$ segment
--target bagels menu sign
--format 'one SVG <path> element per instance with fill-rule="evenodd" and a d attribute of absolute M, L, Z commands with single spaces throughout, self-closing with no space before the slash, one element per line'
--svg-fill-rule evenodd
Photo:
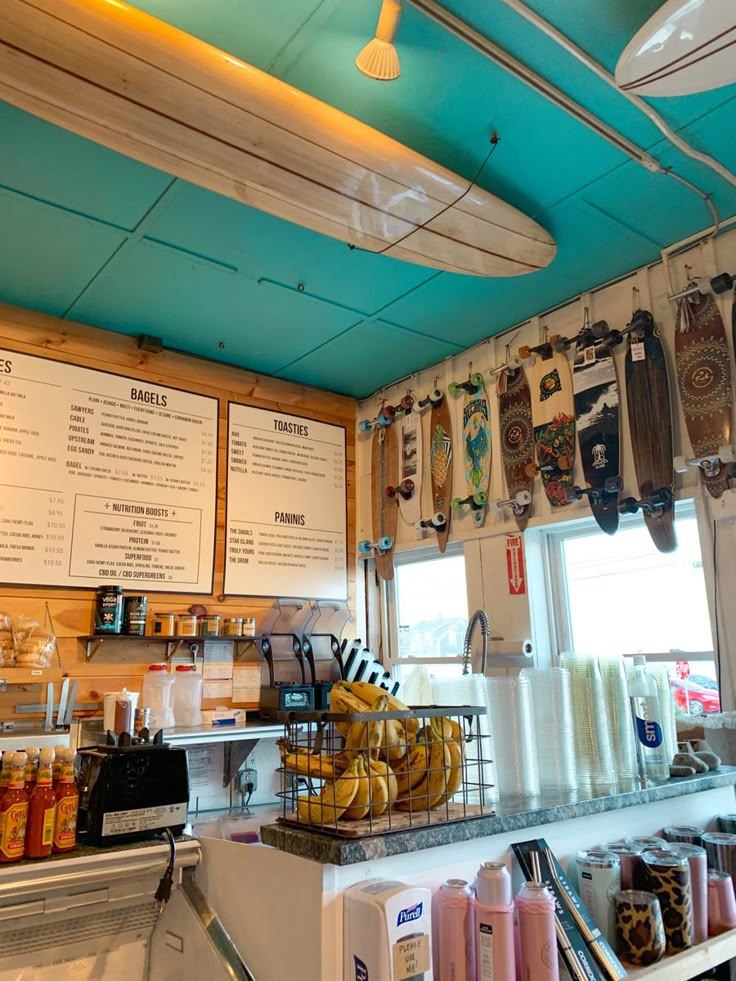
<path fill-rule="evenodd" d="M 132 590 L 210 593 L 212 588 L 215 537 L 218 400 L 97 370 L 0 350 L 0 580 L 10 583 L 89 587 L 112 581 Z"/>

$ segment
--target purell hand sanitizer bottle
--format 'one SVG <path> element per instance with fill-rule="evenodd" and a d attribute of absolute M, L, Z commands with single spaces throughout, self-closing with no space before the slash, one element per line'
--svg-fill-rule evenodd
<path fill-rule="evenodd" d="M 412 887 L 396 880 L 369 880 L 357 884 L 344 891 L 344 981 L 433 981 L 432 956 L 431 910 L 432 894 L 428 888 Z"/>
<path fill-rule="evenodd" d="M 635 655 L 634 660 L 634 669 L 629 678 L 629 691 L 640 772 L 641 777 L 648 782 L 661 783 L 669 781 L 669 765 L 671 761 L 666 758 L 656 679 L 646 671 L 646 659 L 644 655 Z"/>

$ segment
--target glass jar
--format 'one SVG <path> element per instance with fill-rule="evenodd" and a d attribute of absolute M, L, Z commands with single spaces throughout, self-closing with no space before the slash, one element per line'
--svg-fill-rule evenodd
<path fill-rule="evenodd" d="M 216 637 L 220 636 L 220 632 L 221 616 L 217 614 L 210 614 L 212 615 L 207 615 L 202 618 L 202 636 L 207 637 Z"/>
<path fill-rule="evenodd" d="M 243 636 L 243 618 L 228 618 L 224 620 L 222 632 L 223 636 Z"/>
<path fill-rule="evenodd" d="M 176 635 L 183 637 L 194 637 L 198 636 L 199 624 L 199 617 L 192 614 L 185 614 L 176 616 Z"/>
<path fill-rule="evenodd" d="M 243 618 L 243 626 L 242 635 L 245 637 L 254 637 L 255 635 L 256 625 L 255 618 L 249 617 Z"/>
<path fill-rule="evenodd" d="M 169 636 L 174 635 L 175 623 L 175 616 L 171 613 L 156 613 L 154 616 L 153 631 L 154 635 Z"/>

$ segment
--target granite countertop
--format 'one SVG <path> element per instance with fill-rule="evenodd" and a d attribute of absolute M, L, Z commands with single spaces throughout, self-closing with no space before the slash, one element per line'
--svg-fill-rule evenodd
<path fill-rule="evenodd" d="M 719 770 L 684 778 L 675 778 L 664 784 L 648 788 L 629 789 L 614 795 L 581 799 L 539 797 L 532 802 L 519 800 L 503 801 L 495 805 L 493 814 L 452 823 L 443 823 L 360 838 L 345 838 L 284 823 L 265 825 L 261 828 L 261 839 L 263 843 L 293 854 L 322 863 L 343 866 L 454 843 L 521 830 L 534 826 L 562 822 L 577 818 L 736 784 L 736 767 L 722 766 Z"/>

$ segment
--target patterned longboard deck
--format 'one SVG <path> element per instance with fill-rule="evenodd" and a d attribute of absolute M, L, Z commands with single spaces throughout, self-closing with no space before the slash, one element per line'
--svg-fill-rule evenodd
<path fill-rule="evenodd" d="M 443 512 L 446 518 L 445 527 L 437 531 L 438 544 L 440 552 L 445 553 L 448 538 L 451 517 L 452 469 L 452 456 L 453 452 L 451 422 L 449 408 L 446 396 L 439 405 L 432 407 L 430 419 L 430 438 L 429 465 L 434 512 Z"/>
<path fill-rule="evenodd" d="M 473 395 L 466 393 L 463 406 L 463 450 L 464 470 L 467 496 L 472 496 L 479 492 L 488 493 L 490 480 L 491 456 L 492 451 L 490 421 L 490 406 L 484 385 L 480 387 Z M 482 527 L 486 514 L 486 506 L 476 510 L 472 510 L 473 524 Z"/>
<path fill-rule="evenodd" d="M 384 428 L 378 427 L 374 429 L 372 445 L 371 485 L 372 507 L 372 531 L 374 543 L 386 535 L 395 542 L 398 513 L 397 501 L 386 496 L 386 487 L 396 485 L 399 471 L 397 438 L 394 423 Z M 393 548 L 383 554 L 379 554 L 377 549 L 374 553 L 378 575 L 385 580 L 394 579 Z"/>
<path fill-rule="evenodd" d="M 720 447 L 731 443 L 731 419 L 732 397 L 730 359 L 723 322 L 714 299 L 711 295 L 697 293 L 680 300 L 675 340 L 676 362 L 678 386 L 689 438 L 696 458 L 718 453 Z M 727 487 L 726 474 L 722 471 L 714 477 L 702 477 L 709 492 L 715 498 L 720 497 Z"/>
<path fill-rule="evenodd" d="M 536 458 L 540 467 L 544 490 L 551 505 L 555 507 L 563 506 L 569 503 L 565 495 L 566 488 L 573 485 L 575 449 L 575 420 L 572 381 L 569 363 L 566 354 L 556 352 L 547 361 L 537 357 L 527 371 L 527 377 L 530 389 Z M 570 465 L 569 469 L 559 469 L 559 460 L 565 456 Z"/>
<path fill-rule="evenodd" d="M 630 334 L 625 363 L 626 391 L 634 463 L 640 497 L 647 498 L 664 486 L 674 492 L 673 449 L 673 434 L 670 395 L 666 356 L 658 331 L 650 317 L 637 334 Z M 643 514 L 651 537 L 658 550 L 665 553 L 673 551 L 677 545 L 674 527 L 674 508 L 672 503 L 657 513 Z"/>
<path fill-rule="evenodd" d="M 534 433 L 532 421 L 532 407 L 530 390 L 524 367 L 509 371 L 502 371 L 498 380 L 501 440 L 501 451 L 508 493 L 510 499 L 523 490 L 532 493 L 534 481 L 528 469 L 534 462 Z M 531 505 L 524 505 L 520 511 L 512 511 L 518 527 L 522 533 L 526 528 L 530 517 Z"/>
<path fill-rule="evenodd" d="M 416 413 L 411 412 L 401 416 L 396 422 L 397 430 L 399 458 L 399 483 L 409 478 L 414 484 L 414 491 L 408 501 L 399 495 L 398 502 L 401 515 L 404 521 L 413 526 L 421 517 L 421 498 L 423 455 L 423 445 L 421 419 Z"/>
<path fill-rule="evenodd" d="M 604 494 L 607 479 L 618 477 L 620 472 L 619 425 L 619 394 L 614 360 L 608 344 L 592 344 L 588 346 L 578 345 L 573 368 L 573 384 L 577 431 L 584 474 L 588 486 Z M 616 532 L 619 522 L 618 493 L 611 493 L 602 501 L 590 501 L 591 509 L 601 529 L 610 535 Z"/>

